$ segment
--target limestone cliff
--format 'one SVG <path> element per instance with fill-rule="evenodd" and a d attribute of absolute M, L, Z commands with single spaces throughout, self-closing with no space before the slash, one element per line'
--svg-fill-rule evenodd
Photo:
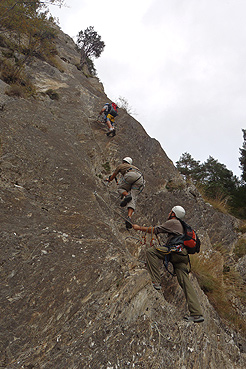
<path fill-rule="evenodd" d="M 143 265 L 145 244 L 136 232 L 125 230 L 124 219 L 127 210 L 120 208 L 115 183 L 106 186 L 103 179 L 109 175 L 124 156 L 130 156 L 145 175 L 146 187 L 140 198 L 133 221 L 139 224 L 154 225 L 163 223 L 172 205 L 181 204 L 187 211 L 187 219 L 197 230 L 203 242 L 201 257 L 209 259 L 212 254 L 217 262 L 210 270 L 216 278 L 222 278 L 223 256 L 212 249 L 212 245 L 219 244 L 230 253 L 238 236 L 235 230 L 237 219 L 215 211 L 209 205 L 204 203 L 198 191 L 185 183 L 157 140 L 149 137 L 139 122 L 120 109 L 117 119 L 117 135 L 113 138 L 107 138 L 105 127 L 96 120 L 99 110 L 108 99 L 98 78 L 89 78 L 76 68 L 80 59 L 72 39 L 60 31 L 57 40 L 59 69 L 36 58 L 25 70 L 38 91 L 37 97 L 25 99 L 5 95 L 9 86 L 0 80 L 1 168 L 0 192 L 1 214 L 1 300 L 0 367 L 11 369 L 23 368 L 68 369 L 119 369 L 132 368 L 155 369 L 168 368 L 193 369 L 237 369 L 246 367 L 244 336 L 225 323 L 212 306 L 193 275 L 193 281 L 204 311 L 205 323 L 198 325 L 184 322 L 182 318 L 186 311 L 184 295 L 177 282 L 164 271 L 162 285 L 164 290 L 160 294 L 152 288 L 148 274 Z M 234 300 L 239 311 L 245 317 L 245 306 L 238 300 Z M 245 261 L 240 260 L 241 270 L 245 278 Z M 57 99 L 52 99 L 46 92 L 52 89 Z"/>

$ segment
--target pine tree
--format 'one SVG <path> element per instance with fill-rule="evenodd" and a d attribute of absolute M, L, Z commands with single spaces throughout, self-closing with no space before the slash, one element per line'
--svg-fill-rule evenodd
<path fill-rule="evenodd" d="M 87 64 L 89 70 L 93 75 L 96 73 L 94 65 L 92 59 L 93 57 L 98 58 L 101 54 L 104 49 L 105 45 L 105 43 L 101 40 L 101 36 L 95 31 L 93 26 L 91 26 L 82 31 L 80 31 L 77 36 L 77 40 L 76 42 L 77 46 L 80 51 L 81 55 L 80 64 L 80 68 L 82 68 L 84 64 Z"/>
<path fill-rule="evenodd" d="M 201 175 L 201 168 L 200 161 L 197 161 L 194 159 L 192 157 L 189 153 L 185 152 L 185 153 L 181 155 L 180 159 L 176 162 L 176 166 L 180 173 L 184 175 L 186 179 L 188 179 L 192 178 L 193 181 L 196 182 L 198 181 Z"/>
<path fill-rule="evenodd" d="M 240 167 L 242 170 L 242 176 L 241 176 L 243 181 L 246 182 L 246 129 L 242 129 L 243 133 L 243 138 L 244 140 L 243 145 L 241 149 L 239 149 L 241 154 L 241 157 L 239 159 L 240 163 Z"/>
<path fill-rule="evenodd" d="M 187 179 L 191 178 L 195 184 L 199 186 L 203 191 L 206 196 L 211 199 L 218 199 L 216 198 L 224 199 L 226 198 L 236 191 L 239 185 L 239 181 L 232 171 L 228 170 L 225 165 L 218 162 L 219 161 L 210 156 L 204 163 L 200 164 L 200 162 L 192 158 L 190 154 L 186 152 L 182 155 L 177 163 L 177 168 Z"/>
<path fill-rule="evenodd" d="M 222 198 L 232 194 L 237 188 L 239 184 L 238 178 L 234 175 L 232 171 L 228 170 L 225 165 L 220 163 L 210 155 L 206 162 L 203 163 L 201 167 L 201 176 L 200 181 L 204 189 L 207 196 L 211 198 L 215 198 L 220 197 Z"/>

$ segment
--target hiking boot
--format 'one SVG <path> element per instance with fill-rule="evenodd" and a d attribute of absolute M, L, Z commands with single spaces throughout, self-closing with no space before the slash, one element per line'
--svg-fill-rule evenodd
<path fill-rule="evenodd" d="M 161 285 L 158 283 L 156 283 L 152 282 L 153 287 L 157 290 L 161 290 Z"/>
<path fill-rule="evenodd" d="M 190 322 L 199 323 L 204 321 L 204 317 L 201 315 L 197 315 L 199 316 L 185 316 L 182 318 L 186 321 Z"/>
<path fill-rule="evenodd" d="M 125 221 L 126 227 L 127 229 L 131 229 L 132 227 L 131 218 L 129 217 L 127 217 L 126 223 Z"/>
<path fill-rule="evenodd" d="M 125 207 L 127 204 L 128 203 L 132 200 L 132 196 L 129 194 L 130 195 L 126 195 L 124 199 L 123 198 L 123 202 L 122 200 L 120 204 L 121 207 Z"/>
<path fill-rule="evenodd" d="M 110 136 L 112 133 L 112 137 L 114 137 L 116 134 L 116 132 L 114 128 L 105 134 L 108 136 Z"/>

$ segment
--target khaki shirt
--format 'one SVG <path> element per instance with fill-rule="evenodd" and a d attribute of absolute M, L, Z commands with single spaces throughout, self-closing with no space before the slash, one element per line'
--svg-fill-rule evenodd
<path fill-rule="evenodd" d="M 131 169 L 138 171 L 140 170 L 136 167 L 127 163 L 123 163 L 119 165 L 118 165 L 114 172 L 117 176 L 118 173 L 121 173 L 123 176 Z"/>
<path fill-rule="evenodd" d="M 174 218 L 173 219 L 167 220 L 164 224 L 160 226 L 156 226 L 154 232 L 156 235 L 160 233 L 167 233 L 168 235 L 167 239 L 167 243 L 174 237 L 177 235 L 181 235 L 184 234 L 184 230 L 182 225 L 180 221 L 178 219 Z"/>

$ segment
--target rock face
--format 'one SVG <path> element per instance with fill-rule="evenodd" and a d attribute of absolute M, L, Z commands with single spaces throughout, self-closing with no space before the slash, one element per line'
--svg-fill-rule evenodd
<path fill-rule="evenodd" d="M 108 99 L 98 79 L 87 77 L 76 68 L 79 58 L 73 41 L 60 31 L 57 40 L 59 69 L 37 59 L 26 70 L 40 94 L 38 98 L 22 99 L 5 95 L 7 85 L 0 81 L 1 167 L 0 193 L 1 213 L 1 300 L 0 367 L 11 369 L 23 368 L 68 369 L 117 369 L 134 368 L 155 369 L 166 368 L 195 369 L 214 368 L 219 369 L 246 368 L 246 358 L 243 338 L 222 322 L 192 275 L 192 279 L 204 312 L 205 322 L 199 325 L 183 322 L 182 317 L 187 312 L 184 296 L 176 280 L 164 273 L 162 294 L 152 289 L 148 273 L 141 262 L 146 245 L 135 231 L 126 231 L 124 221 L 126 210 L 120 208 L 115 183 L 106 186 L 104 180 L 121 161 L 124 156 L 130 156 L 145 175 L 146 187 L 140 198 L 133 221 L 142 225 L 162 224 L 172 206 L 179 204 L 187 209 L 187 220 L 196 228 L 203 242 L 202 251 L 211 250 L 211 244 L 220 244 L 230 251 L 238 237 L 234 229 L 238 220 L 214 210 L 202 200 L 197 190 L 185 183 L 157 140 L 150 138 L 138 122 L 121 109 L 117 118 L 117 134 L 113 139 L 106 136 L 106 127 L 97 121 L 98 112 Z M 59 99 L 52 100 L 45 92 L 51 88 Z M 221 272 L 223 265 L 220 257 L 214 274 Z"/>

